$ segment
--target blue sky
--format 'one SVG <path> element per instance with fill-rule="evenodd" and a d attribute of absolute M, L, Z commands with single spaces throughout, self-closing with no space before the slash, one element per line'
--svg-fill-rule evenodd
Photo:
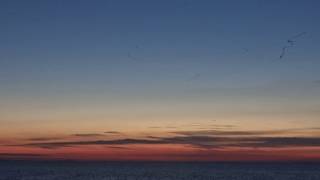
<path fill-rule="evenodd" d="M 96 119 L 97 126 L 113 120 L 125 123 L 129 121 L 151 124 L 157 119 L 167 123 L 173 120 L 189 122 L 220 118 L 227 124 L 232 123 L 239 125 L 247 118 L 258 124 L 264 120 L 272 120 L 279 121 L 280 127 L 293 126 L 318 126 L 320 87 L 320 54 L 318 42 L 320 42 L 320 15 L 319 8 L 320 2 L 315 0 L 255 0 L 234 1 L 228 0 L 219 1 L 209 0 L 169 0 L 157 1 L 143 0 L 133 1 L 125 0 L 65 1 L 31 0 L 27 1 L 4 0 L 0 2 L 0 115 L 2 123 L 15 122 L 24 127 L 24 131 L 31 133 L 36 131 L 28 126 L 34 122 L 38 123 L 64 121 L 61 125 L 72 129 L 72 125 L 64 122 L 76 120 L 87 124 L 88 119 Z M 293 47 L 288 48 L 284 57 L 279 58 L 283 47 L 288 45 L 287 40 L 302 32 L 307 32 L 302 36 L 296 39 Z M 21 130 L 12 125 L 12 134 Z M 119 128 L 120 125 L 111 124 L 111 128 Z M 293 116 L 297 120 L 294 125 L 291 121 Z M 94 131 L 95 126 L 87 128 Z"/>
<path fill-rule="evenodd" d="M 196 73 L 204 74 L 204 78 L 212 76 L 228 76 L 234 73 L 238 73 L 242 76 L 251 76 L 263 69 L 268 68 L 268 72 L 252 80 L 257 83 L 266 79 L 278 79 L 281 73 L 282 78 L 310 78 L 310 70 L 315 72 L 314 66 L 318 64 L 318 55 L 316 43 L 319 39 L 317 1 L 245 1 L 241 2 L 227 1 L 179 1 L 92 1 L 30 1 L 26 2 L 16 1 L 1 1 L 1 23 L 5 26 L 0 30 L 1 44 L 1 71 L 5 80 L 14 83 L 25 79 L 35 84 L 48 83 L 47 81 L 71 81 L 76 84 L 77 80 L 100 81 L 111 78 L 115 81 L 125 83 L 157 80 L 164 83 L 189 77 Z M 280 61 L 278 57 L 287 39 L 301 32 L 308 32 L 305 36 L 297 40 L 295 47 L 289 50 L 285 59 Z M 300 73 L 296 66 L 305 68 L 305 73 Z M 141 61 L 132 62 L 131 56 Z"/>

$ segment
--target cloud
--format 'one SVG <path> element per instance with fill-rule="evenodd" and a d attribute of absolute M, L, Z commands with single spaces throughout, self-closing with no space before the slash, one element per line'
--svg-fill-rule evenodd
<path fill-rule="evenodd" d="M 32 138 L 29 138 L 25 140 L 32 141 L 48 141 L 61 140 L 69 138 L 67 137 L 36 137 Z M 104 134 L 94 133 L 79 133 L 70 135 L 72 137 L 101 137 L 105 136 Z M 118 133 L 116 132 L 108 132 L 111 133 Z"/>
<path fill-rule="evenodd" d="M 31 143 L 21 145 L 23 146 L 33 146 L 37 147 L 48 148 L 52 149 L 57 148 L 70 146 L 89 145 L 120 145 L 139 144 L 164 144 L 164 143 L 158 140 L 137 139 L 128 139 L 130 138 L 126 139 L 108 140 L 88 141 L 72 141 L 56 142 L 36 143 Z"/>
<path fill-rule="evenodd" d="M 37 137 L 35 138 L 30 138 L 26 140 L 31 141 L 47 141 L 60 140 L 64 138 L 52 137 Z"/>
<path fill-rule="evenodd" d="M 201 136 L 205 135 L 208 136 L 243 136 L 260 135 L 268 135 L 277 134 L 280 132 L 268 131 L 228 131 L 210 130 L 200 130 L 196 131 L 175 131 L 171 133 L 173 133 L 181 135 Z"/>
<path fill-rule="evenodd" d="M 41 154 L 35 154 L 21 153 L 0 153 L 0 156 L 44 156 Z"/>
<path fill-rule="evenodd" d="M 224 128 L 234 128 L 237 126 L 233 125 L 210 125 L 211 127 Z"/>
<path fill-rule="evenodd" d="M 73 136 L 84 137 L 93 137 L 106 136 L 104 134 L 92 133 L 80 133 L 76 134 L 73 134 Z"/>
<path fill-rule="evenodd" d="M 307 146 L 312 147 L 320 147 L 320 137 L 262 137 L 264 138 L 258 137 L 260 138 L 253 138 L 247 139 L 250 141 L 240 144 L 241 145 L 245 147 L 247 146 L 250 147 L 303 147 Z"/>
<path fill-rule="evenodd" d="M 320 147 L 320 137 L 254 137 L 240 137 L 218 136 L 215 137 L 211 136 L 204 136 L 186 135 L 181 136 L 161 137 L 154 137 L 147 139 L 129 139 L 131 138 L 123 139 L 109 140 L 87 141 L 71 141 L 57 142 L 35 143 L 31 143 L 20 145 L 21 146 L 31 146 L 45 148 L 49 148 L 53 149 L 58 148 L 72 146 L 95 145 L 130 145 L 134 144 L 141 145 L 169 144 L 191 145 L 189 146 L 198 147 L 207 149 L 212 148 L 237 147 L 259 148 L 268 147 L 306 147 L 304 146 Z"/>
<path fill-rule="evenodd" d="M 119 146 L 109 146 L 106 148 L 119 149 L 127 149 L 127 150 L 131 148 L 127 147 Z"/>
<path fill-rule="evenodd" d="M 175 125 L 159 126 L 151 126 L 148 128 L 153 129 L 176 129 L 190 127 L 200 129 L 198 128 L 205 129 L 209 129 L 207 128 L 216 129 L 224 129 L 237 127 L 234 125 L 226 125 L 214 124 L 210 124 L 194 123 L 189 123 L 191 124 Z M 216 120 L 211 120 L 214 121 Z"/>
<path fill-rule="evenodd" d="M 52 149 L 74 146 L 97 145 L 108 145 L 112 146 L 123 145 L 144 145 L 167 144 L 184 145 L 207 149 L 217 148 L 232 147 L 264 148 L 265 147 L 302 147 L 307 146 L 316 147 L 320 147 L 320 137 L 314 137 L 314 133 L 320 131 L 320 128 L 316 127 L 314 128 L 306 128 L 284 129 L 276 130 L 254 131 L 223 130 L 200 130 L 178 131 L 172 131 L 166 136 L 159 137 L 153 136 L 147 136 L 143 138 L 128 138 L 108 140 L 68 140 L 52 142 L 50 138 L 34 138 L 35 141 L 42 141 L 47 140 L 47 142 L 35 142 L 18 145 L 13 146 L 29 146 Z M 106 136 L 103 134 L 98 134 L 76 134 L 73 136 L 86 137 L 93 137 Z M 108 131 L 104 133 L 116 134 L 120 132 L 114 131 Z M 298 135 L 304 135 L 301 137 Z"/>
<path fill-rule="evenodd" d="M 23 153 L 0 153 L 0 159 L 29 159 L 40 158 L 45 157 L 47 156 L 43 154 L 39 154 Z"/>
<path fill-rule="evenodd" d="M 116 131 L 107 131 L 103 133 L 107 134 L 122 134 L 120 132 Z"/>
<path fill-rule="evenodd" d="M 212 148 L 235 147 L 240 147 L 257 148 L 262 147 L 260 148 L 273 147 L 303 147 L 307 146 L 312 147 L 320 147 L 320 137 L 223 137 L 201 136 L 174 136 L 176 137 L 159 138 L 158 140 L 161 142 L 171 144 L 182 144 L 205 148 Z"/>
<path fill-rule="evenodd" d="M 315 130 L 320 130 L 320 128 L 298 128 L 294 129 L 287 129 L 275 130 L 255 131 L 245 131 L 225 130 L 200 130 L 180 131 L 174 131 L 170 133 L 180 134 L 179 135 L 199 136 L 260 136 L 281 135 L 285 135 L 299 133 L 306 133 Z"/>

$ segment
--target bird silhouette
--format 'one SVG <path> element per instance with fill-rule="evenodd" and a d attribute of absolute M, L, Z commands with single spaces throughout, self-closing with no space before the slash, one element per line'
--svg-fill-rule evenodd
<path fill-rule="evenodd" d="M 283 46 L 282 49 L 280 56 L 280 59 L 282 59 L 285 55 L 288 49 L 294 46 L 296 41 L 295 39 L 296 39 L 305 35 L 306 33 L 307 32 L 302 32 L 298 34 L 294 36 L 293 36 L 287 40 L 287 43 L 288 45 Z"/>

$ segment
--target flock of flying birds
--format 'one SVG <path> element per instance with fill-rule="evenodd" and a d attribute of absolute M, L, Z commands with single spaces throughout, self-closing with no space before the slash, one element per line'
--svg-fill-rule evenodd
<path fill-rule="evenodd" d="M 293 36 L 286 41 L 287 43 L 286 45 L 282 47 L 282 50 L 279 58 L 282 59 L 285 55 L 288 49 L 294 46 L 296 42 L 296 38 L 297 39 L 304 36 L 305 34 L 306 36 L 306 32 L 302 32 L 298 34 L 294 36 Z M 132 60 L 135 60 L 136 61 L 140 59 L 140 58 L 137 57 L 131 54 L 133 53 L 129 52 L 128 51 L 127 56 L 128 58 Z M 243 48 L 246 53 L 249 51 L 247 48 Z M 135 48 L 138 49 L 140 48 L 137 44 Z"/>
<path fill-rule="evenodd" d="M 292 38 L 287 39 L 286 43 L 287 44 L 282 47 L 281 53 L 279 57 L 281 60 L 285 56 L 289 48 L 295 47 L 294 46 L 295 44 L 297 39 L 302 37 L 306 35 L 308 33 L 304 32 L 300 32 L 302 33 L 296 34 L 297 35 L 290 37 Z M 128 52 L 127 55 L 128 58 L 135 61 L 141 60 L 142 59 L 135 56 L 130 52 Z M 194 75 L 188 81 L 197 79 L 202 75 L 199 73 L 194 73 Z M 243 48 L 243 50 L 247 53 L 250 51 L 246 48 Z M 135 48 L 135 49 L 139 49 L 140 48 L 137 44 Z"/>

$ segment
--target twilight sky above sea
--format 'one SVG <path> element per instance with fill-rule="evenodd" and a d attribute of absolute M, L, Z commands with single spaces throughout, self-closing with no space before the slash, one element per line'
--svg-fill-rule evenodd
<path fill-rule="evenodd" d="M 203 161 L 302 160 L 320 160 L 320 44 L 320 2 L 316 0 L 172 0 L 67 0 L 0 0 L 0 159 L 65 159 L 88 160 L 195 160 Z"/>

